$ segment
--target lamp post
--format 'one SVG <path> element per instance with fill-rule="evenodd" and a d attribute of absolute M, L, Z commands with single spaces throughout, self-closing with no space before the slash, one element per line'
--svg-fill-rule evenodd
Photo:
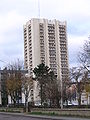
<path fill-rule="evenodd" d="M 61 101 L 60 99 L 61 105 L 61 109 L 63 109 L 63 89 L 62 78 L 63 77 L 59 76 L 60 81 L 59 85 L 60 85 L 61 97 Z M 56 63 L 59 68 L 59 72 L 60 70 L 60 66 Z"/>
<path fill-rule="evenodd" d="M 60 82 L 61 92 L 61 109 L 63 109 L 63 88 L 62 81 L 62 77 Z"/>

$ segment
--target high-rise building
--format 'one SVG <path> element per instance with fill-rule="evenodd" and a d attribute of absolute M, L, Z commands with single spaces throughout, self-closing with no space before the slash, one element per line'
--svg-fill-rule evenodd
<path fill-rule="evenodd" d="M 57 76 L 59 82 L 68 77 L 68 58 L 67 41 L 67 27 L 66 22 L 63 22 L 56 20 L 38 19 L 34 18 L 30 20 L 24 25 L 24 61 L 25 69 L 29 70 L 30 75 L 34 74 L 33 73 L 33 69 L 38 65 L 42 63 L 43 63 L 51 68 L 51 69 Z"/>
<path fill-rule="evenodd" d="M 68 59 L 67 42 L 67 37 L 66 22 L 62 22 L 57 20 L 53 20 L 41 19 L 36 19 L 34 18 L 30 20 L 24 26 L 24 61 L 25 69 L 29 70 L 31 76 L 34 68 L 41 63 L 43 63 L 51 68 L 58 77 L 64 79 L 68 74 Z"/>

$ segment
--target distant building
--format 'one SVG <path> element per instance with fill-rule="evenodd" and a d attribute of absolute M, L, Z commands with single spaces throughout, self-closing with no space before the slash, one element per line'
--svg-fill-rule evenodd
<path fill-rule="evenodd" d="M 83 90 L 82 94 L 81 95 L 81 105 L 90 105 L 90 92 L 86 92 L 86 90 Z"/>
<path fill-rule="evenodd" d="M 76 86 L 77 85 L 73 84 L 67 89 L 67 91 L 70 96 L 70 98 L 68 98 L 68 105 L 78 105 L 78 95 L 77 91 Z M 84 89 L 81 94 L 81 105 L 90 105 L 90 92 L 86 92 L 86 90 Z"/>
<path fill-rule="evenodd" d="M 8 97 L 5 83 L 6 81 L 7 75 L 6 68 L 2 70 L 0 70 L 0 105 L 2 106 L 6 106 L 8 103 Z"/>
<path fill-rule="evenodd" d="M 59 83 L 63 80 L 67 78 L 68 78 L 68 58 L 67 41 L 67 26 L 66 22 L 62 22 L 57 20 L 39 19 L 36 19 L 34 18 L 30 20 L 24 25 L 24 61 L 25 69 L 28 70 L 30 75 L 34 74 L 33 73 L 33 69 L 38 65 L 42 63 L 43 63 L 51 68 L 52 72 L 53 70 L 56 76 L 57 74 L 58 81 Z M 37 90 L 33 92 L 37 94 Z M 36 98 L 35 98 L 36 94 L 33 99 L 38 99 Z M 35 86 L 34 91 L 36 88 Z M 35 85 L 36 87 L 36 84 Z"/>
<path fill-rule="evenodd" d="M 6 86 L 7 76 L 11 74 L 15 75 L 14 74 L 14 71 L 12 74 L 12 70 L 7 70 L 7 68 L 6 68 L 2 70 L 0 70 L 0 105 L 2 106 L 6 106 L 10 104 L 13 104 L 13 100 L 12 102 L 10 95 L 8 95 Z M 23 93 L 21 92 L 23 91 L 19 91 L 18 95 L 19 93 L 19 103 L 25 103 L 25 97 Z M 20 71 L 22 75 L 25 75 L 27 72 L 28 71 L 22 70 Z M 18 69 L 17 72 L 19 72 Z M 14 84 L 14 83 L 13 82 L 13 84 Z M 21 87 L 21 89 L 22 89 L 22 88 Z M 17 102 L 17 101 L 16 100 L 16 102 Z"/>

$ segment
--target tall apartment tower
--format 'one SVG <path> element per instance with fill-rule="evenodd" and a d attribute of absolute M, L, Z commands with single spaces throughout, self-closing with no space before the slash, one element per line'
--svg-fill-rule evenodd
<path fill-rule="evenodd" d="M 58 80 L 62 80 L 66 78 L 68 75 L 68 60 L 67 43 L 67 37 L 66 22 L 63 22 L 56 20 L 38 19 L 34 18 L 30 20 L 24 26 L 24 61 L 25 69 L 29 70 L 30 75 L 31 75 L 33 74 L 33 70 L 35 67 L 41 63 L 43 63 L 51 68 L 57 76 L 58 78 Z"/>

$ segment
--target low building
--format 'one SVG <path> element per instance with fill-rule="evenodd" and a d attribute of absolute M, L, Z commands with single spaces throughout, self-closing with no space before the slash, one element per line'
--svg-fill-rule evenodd
<path fill-rule="evenodd" d="M 13 102 L 10 96 L 9 94 L 8 96 L 6 84 L 7 78 L 7 76 L 11 75 L 11 74 L 15 75 L 15 69 L 12 74 L 12 71 L 13 70 L 7 70 L 7 68 L 6 68 L 2 70 L 0 70 L 0 105 L 2 106 L 6 106 L 10 104 L 13 104 Z M 25 100 L 23 99 L 25 99 L 23 94 L 22 94 L 21 90 L 16 94 L 20 94 L 18 95 L 19 97 L 16 102 L 16 103 L 20 102 L 18 103 L 25 103 Z M 28 71 L 22 70 L 20 71 L 22 75 L 25 75 L 27 72 Z M 16 71 L 19 72 L 19 70 Z M 15 84 L 14 82 L 13 84 Z M 21 87 L 21 89 L 22 89 L 22 88 Z"/>
<path fill-rule="evenodd" d="M 8 97 L 5 83 L 6 81 L 7 71 L 6 73 L 6 68 L 2 70 L 0 70 L 0 105 L 2 106 L 6 106 L 8 103 Z"/>
<path fill-rule="evenodd" d="M 90 105 L 90 93 L 88 92 L 85 91 L 87 90 L 83 90 L 82 94 L 81 95 L 81 105 Z"/>
<path fill-rule="evenodd" d="M 70 97 L 69 99 L 68 97 L 68 105 L 78 105 L 78 95 L 77 91 L 76 86 L 77 85 L 73 84 L 68 88 L 68 93 Z M 90 92 L 86 92 L 85 88 L 82 92 L 81 97 L 81 105 L 90 105 Z"/>

